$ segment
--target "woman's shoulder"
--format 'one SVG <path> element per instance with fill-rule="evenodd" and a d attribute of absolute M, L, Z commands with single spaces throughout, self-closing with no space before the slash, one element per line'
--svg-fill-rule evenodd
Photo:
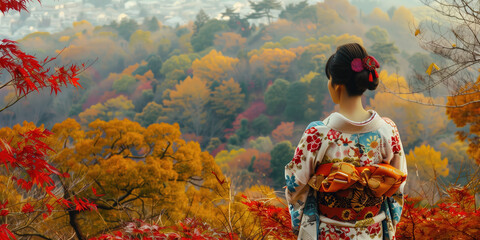
<path fill-rule="evenodd" d="M 305 130 L 307 130 L 311 128 L 318 127 L 326 126 L 323 121 L 314 121 L 310 123 L 309 123 Z"/>
<path fill-rule="evenodd" d="M 397 126 L 393 120 L 387 117 L 382 117 L 380 118 L 384 121 L 381 121 L 382 125 L 379 129 L 381 131 L 391 134 L 396 135 L 398 134 L 398 130 Z"/>

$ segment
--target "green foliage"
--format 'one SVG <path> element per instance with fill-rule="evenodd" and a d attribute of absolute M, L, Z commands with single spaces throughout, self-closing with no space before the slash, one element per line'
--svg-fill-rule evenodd
<path fill-rule="evenodd" d="M 292 160 L 295 149 L 289 141 L 284 141 L 277 144 L 270 153 L 271 155 L 271 163 L 270 165 L 272 169 L 270 176 L 273 181 L 273 186 L 277 189 L 281 189 L 285 184 L 285 179 L 284 175 L 285 171 L 285 166 Z"/>
<path fill-rule="evenodd" d="M 191 67 L 192 61 L 189 57 L 188 55 L 184 54 L 180 55 L 176 55 L 171 57 L 164 62 L 160 70 L 160 73 L 164 75 L 166 79 L 177 80 L 181 80 L 185 79 L 186 75 L 186 71 Z"/>
<path fill-rule="evenodd" d="M 370 28 L 365 34 L 366 37 L 370 40 L 375 43 L 379 43 L 384 44 L 388 42 L 389 41 L 389 37 L 388 32 L 384 29 L 377 26 Z"/>
<path fill-rule="evenodd" d="M 133 103 L 135 107 L 135 111 L 138 112 L 142 111 L 142 110 L 149 102 L 153 101 L 154 97 L 153 89 L 143 90 L 141 96 L 133 101 Z"/>
<path fill-rule="evenodd" d="M 279 16 L 281 18 L 287 19 L 288 20 L 292 20 L 303 10 L 307 7 L 308 7 L 308 2 L 307 0 L 303 0 L 295 4 L 296 3 L 291 3 L 286 6 L 284 10 L 282 10 Z"/>
<path fill-rule="evenodd" d="M 136 83 L 136 79 L 133 77 L 129 75 L 121 75 L 123 76 L 119 79 L 116 79 L 113 84 L 112 87 L 117 93 L 131 93 L 135 90 L 134 86 Z"/>
<path fill-rule="evenodd" d="M 161 75 L 160 71 L 162 67 L 162 58 L 158 55 L 152 55 L 148 60 L 147 66 L 148 70 L 151 70 L 154 75 L 155 78 L 158 79 L 162 76 Z"/>
<path fill-rule="evenodd" d="M 408 58 L 409 65 L 410 69 L 412 69 L 417 73 L 421 74 L 425 74 L 425 72 L 429 65 L 433 62 L 434 62 L 432 58 L 427 54 L 417 52 Z"/>
<path fill-rule="evenodd" d="M 325 64 L 327 59 L 325 55 L 327 55 L 330 51 L 330 45 L 322 43 L 316 43 L 308 46 L 302 54 L 299 59 L 296 63 L 297 68 L 300 70 L 300 74 L 306 74 L 310 72 L 316 72 L 323 73 Z"/>
<path fill-rule="evenodd" d="M 268 23 L 270 24 L 273 17 L 271 11 L 274 10 L 280 10 L 282 9 L 282 5 L 280 1 L 276 0 L 261 0 L 260 2 L 256 3 L 250 0 L 249 1 L 250 6 L 254 12 L 248 15 L 247 18 L 252 19 L 257 19 L 265 17 L 267 17 Z"/>
<path fill-rule="evenodd" d="M 271 127 L 270 120 L 266 115 L 262 114 L 261 115 L 254 119 L 251 124 L 252 129 L 254 134 L 257 135 L 268 135 L 271 131 L 272 130 Z"/>
<path fill-rule="evenodd" d="M 202 8 L 198 13 L 195 18 L 194 27 L 193 32 L 194 30 L 194 35 L 198 33 L 202 26 L 210 20 L 210 18 L 205 12 Z"/>
<path fill-rule="evenodd" d="M 375 43 L 370 47 L 369 54 L 375 57 L 378 61 L 386 65 L 390 65 L 393 66 L 397 64 L 398 62 L 395 56 L 393 55 L 399 53 L 399 49 L 396 47 L 394 43 L 377 43 L 379 42 Z"/>
<path fill-rule="evenodd" d="M 195 52 L 199 52 L 202 51 L 211 46 L 213 46 L 213 42 L 215 38 L 215 34 L 216 34 L 221 31 L 228 29 L 228 27 L 224 22 L 214 19 L 208 21 L 201 26 L 196 34 L 192 36 L 191 41 L 191 43 Z"/>
<path fill-rule="evenodd" d="M 118 25 L 116 22 L 112 22 L 112 26 L 117 29 L 118 33 L 118 35 L 125 39 L 125 40 L 129 41 L 130 37 L 133 33 L 139 29 L 139 25 L 138 24 L 134 19 L 122 18 L 122 19 Z"/>
<path fill-rule="evenodd" d="M 308 91 L 307 108 L 305 112 L 305 119 L 308 120 L 316 119 L 320 119 L 324 110 L 322 102 L 328 94 L 327 79 L 324 75 L 317 74 L 309 83 Z"/>
<path fill-rule="evenodd" d="M 304 8 L 298 12 L 298 13 L 292 16 L 292 20 L 295 22 L 300 22 L 305 21 L 309 22 L 316 23 L 319 21 L 317 15 L 317 6 L 313 5 Z"/>
<path fill-rule="evenodd" d="M 285 116 L 288 121 L 302 121 L 305 119 L 306 103 L 308 99 L 308 84 L 303 82 L 295 82 L 290 84 L 287 90 L 286 99 L 286 105 L 284 113 Z"/>
<path fill-rule="evenodd" d="M 156 103 L 152 101 L 147 104 L 141 113 L 137 113 L 135 116 L 135 121 L 140 123 L 142 126 L 146 127 L 152 124 L 157 122 L 158 117 L 164 114 L 163 110 L 161 105 Z"/>
<path fill-rule="evenodd" d="M 157 18 L 155 16 L 150 18 L 145 18 L 143 25 L 145 26 L 148 31 L 154 32 L 159 30 L 160 28 L 160 26 Z"/>
<path fill-rule="evenodd" d="M 270 152 L 273 148 L 273 144 L 270 138 L 271 137 L 265 136 L 266 137 L 261 136 L 254 140 L 250 140 L 249 142 L 249 146 L 252 148 L 256 149 L 261 152 Z"/>
<path fill-rule="evenodd" d="M 272 85 L 268 87 L 264 95 L 264 100 L 267 107 L 267 113 L 272 114 L 279 114 L 283 113 L 286 105 L 286 99 L 285 97 L 287 93 L 288 88 L 290 84 L 287 80 L 281 79 L 276 79 Z"/>
<path fill-rule="evenodd" d="M 236 136 L 238 136 L 238 144 L 235 145 L 238 145 L 243 144 L 243 143 L 251 134 L 248 127 L 248 120 L 246 119 L 242 119 L 240 122 L 240 128 L 235 132 Z"/>
<path fill-rule="evenodd" d="M 284 47 L 286 47 L 294 43 L 300 42 L 299 41 L 299 39 L 294 37 L 288 36 L 283 37 L 280 41 L 281 45 Z"/>
<path fill-rule="evenodd" d="M 162 60 L 167 59 L 168 54 L 172 51 L 172 45 L 171 41 L 167 38 L 163 38 L 159 40 L 158 44 L 158 48 L 157 53 L 161 58 Z M 181 28 L 184 29 L 186 28 Z"/>

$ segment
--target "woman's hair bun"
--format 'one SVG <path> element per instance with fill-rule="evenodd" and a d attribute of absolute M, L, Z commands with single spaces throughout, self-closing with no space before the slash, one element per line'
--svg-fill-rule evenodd
<path fill-rule="evenodd" d="M 356 73 L 353 78 L 354 81 L 359 90 L 363 90 L 364 91 L 368 89 L 369 90 L 375 90 L 377 87 L 379 83 L 379 79 L 376 77 L 374 72 L 370 72 L 369 70 L 363 70 L 363 71 Z M 370 73 L 372 76 L 372 81 L 370 81 L 370 76 L 369 78 Z"/>
<path fill-rule="evenodd" d="M 375 58 L 368 55 L 368 54 L 364 47 L 357 43 L 349 43 L 338 47 L 336 52 L 328 59 L 325 69 L 325 72 L 328 78 L 332 77 L 332 84 L 338 84 L 345 85 L 347 92 L 350 96 L 358 96 L 363 94 L 367 90 L 375 90 L 379 84 L 379 80 L 377 76 L 376 70 L 379 66 L 379 64 Z"/>

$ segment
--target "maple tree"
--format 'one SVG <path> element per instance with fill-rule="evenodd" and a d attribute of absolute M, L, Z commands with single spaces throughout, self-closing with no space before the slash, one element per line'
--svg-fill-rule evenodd
<path fill-rule="evenodd" d="M 402 214 L 401 220 L 397 226 L 396 239 L 475 239 L 480 232 L 480 212 L 475 202 L 475 198 L 471 189 L 464 187 L 457 188 L 453 187 L 446 189 L 446 195 L 442 200 L 430 207 L 421 206 L 420 202 L 422 198 L 406 198 L 406 202 Z"/>
<path fill-rule="evenodd" d="M 45 218 L 51 214 L 53 207 L 63 206 L 68 207 L 94 208 L 94 206 L 74 196 L 70 199 L 57 198 L 56 204 L 49 205 L 43 200 L 56 198 L 52 191 L 55 186 L 55 177 L 68 177 L 46 161 L 47 157 L 52 151 L 51 147 L 46 143 L 46 138 L 52 133 L 47 130 L 29 125 L 23 128 L 19 126 L 13 129 L 7 128 L 3 132 L 0 150 L 1 157 L 0 164 L 6 168 L 1 173 L 2 184 L 9 185 L 4 190 L 13 192 L 3 195 L 0 200 L 1 210 L 0 238 L 5 239 L 14 239 L 18 236 L 33 236 L 23 232 L 25 227 L 18 228 L 19 225 L 28 227 L 31 222 L 43 214 Z M 50 89 L 50 93 L 56 95 L 61 92 L 61 88 L 70 85 L 79 87 L 77 75 L 85 69 L 85 65 L 78 66 L 74 64 L 67 66 L 55 66 L 56 57 L 47 57 L 43 60 L 39 60 L 35 57 L 22 51 L 18 46 L 17 42 L 5 39 L 0 42 L 0 68 L 3 74 L 9 74 L 10 79 L 1 84 L 0 89 L 12 88 L 15 95 L 0 111 L 5 110 L 35 91 L 39 92 L 45 89 Z M 4 14 L 10 11 L 26 11 L 26 4 L 29 0 L 11 0 L 0 4 L 0 11 Z M 34 197 L 32 193 L 37 191 L 45 197 L 37 202 L 26 199 L 18 198 L 19 195 L 30 194 Z M 10 210 L 8 198 L 16 196 L 15 204 Z M 18 218 L 14 211 L 19 210 L 24 214 Z M 6 221 L 11 217 L 13 221 Z"/>

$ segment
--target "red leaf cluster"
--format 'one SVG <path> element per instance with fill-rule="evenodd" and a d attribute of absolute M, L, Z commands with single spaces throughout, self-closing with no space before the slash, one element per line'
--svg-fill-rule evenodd
<path fill-rule="evenodd" d="M 296 239 L 296 237 L 292 231 L 290 214 L 287 207 L 283 208 L 271 205 L 266 202 L 261 201 L 249 200 L 246 196 L 242 196 L 247 200 L 242 202 L 244 204 L 248 206 L 249 212 L 260 218 L 260 222 L 263 232 L 263 236 L 272 236 L 276 239 Z"/>
<path fill-rule="evenodd" d="M 61 91 L 60 87 L 70 84 L 76 87 L 81 86 L 78 82 L 79 78 L 76 77 L 81 69 L 75 65 L 57 67 L 52 70 L 49 68 L 44 68 L 45 65 L 55 60 L 57 58 L 46 58 L 40 62 L 34 56 L 27 54 L 20 50 L 15 41 L 3 39 L 0 44 L 0 51 L 1 55 L 0 60 L 0 69 L 5 69 L 10 74 L 12 78 L 11 82 L 20 95 L 26 95 L 33 91 L 38 91 L 43 88 L 50 87 L 51 92 L 56 94 Z M 82 65 L 82 69 L 86 66 Z"/>
<path fill-rule="evenodd" d="M 32 0 L 1 0 L 0 3 L 0 11 L 3 13 L 5 13 L 9 11 L 10 10 L 20 11 L 22 10 L 27 11 L 26 6 L 25 4 L 31 1 Z M 41 1 L 39 0 L 38 0 L 39 2 Z"/>
<path fill-rule="evenodd" d="M 447 189 L 448 197 L 435 205 L 430 207 L 417 206 L 421 203 L 421 198 L 407 198 L 402 215 L 401 221 L 397 226 L 397 239 L 476 239 L 480 233 L 480 210 L 476 209 L 474 195 L 470 194 L 468 188 L 453 188 Z"/>
<path fill-rule="evenodd" d="M 30 213 L 34 212 L 34 208 L 33 207 L 30 203 L 26 203 L 22 208 L 21 211 L 24 213 Z"/>
<path fill-rule="evenodd" d="M 8 226 L 8 224 L 4 224 L 0 225 L 0 239 L 4 240 L 15 239 L 15 237 L 11 231 L 7 228 Z"/>
<path fill-rule="evenodd" d="M 0 165 L 5 165 L 8 171 L 12 171 L 19 168 L 23 170 L 26 174 L 26 178 L 18 178 L 14 176 L 13 178 L 22 189 L 29 191 L 34 184 L 42 188 L 44 187 L 54 185 L 54 182 L 51 177 L 52 174 L 61 175 L 59 171 L 45 160 L 50 152 L 54 151 L 42 140 L 52 134 L 47 130 L 43 130 L 36 128 L 23 133 L 19 133 L 22 139 L 13 146 L 10 146 L 11 142 L 2 141 L 2 144 L 0 154 Z"/>

